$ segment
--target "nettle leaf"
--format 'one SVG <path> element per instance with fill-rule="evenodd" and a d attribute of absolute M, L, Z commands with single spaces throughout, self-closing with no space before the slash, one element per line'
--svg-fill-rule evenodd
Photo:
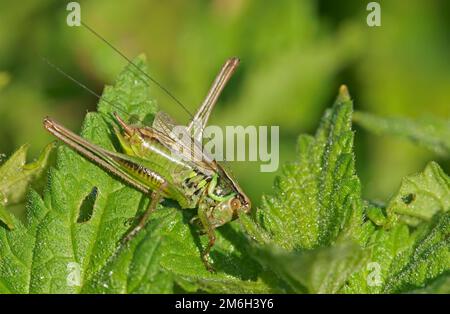
<path fill-rule="evenodd" d="M 423 174 L 412 181 L 408 188 L 402 188 L 398 195 L 416 193 L 421 205 L 415 208 L 416 215 L 426 216 L 427 220 L 415 229 L 402 221 L 394 223 L 390 220 L 397 196 L 393 199 L 388 209 L 361 200 L 359 182 L 355 174 L 352 149 L 351 116 L 351 103 L 346 93 L 342 91 L 331 111 L 327 112 L 315 137 L 301 137 L 299 141 L 299 161 L 286 167 L 276 186 L 276 195 L 267 199 L 253 219 L 244 215 L 240 215 L 240 223 L 252 240 L 251 251 L 253 256 L 264 268 L 272 271 L 295 292 L 320 293 L 360 293 L 407 292 L 434 283 L 436 289 L 445 289 L 445 284 L 438 280 L 450 270 L 449 259 L 447 212 L 442 217 L 435 214 L 446 211 L 448 194 L 448 178 L 435 163 L 431 163 Z M 347 171 L 342 173 L 338 160 L 349 160 Z M 426 197 L 434 197 L 433 201 L 427 201 Z M 411 177 L 404 180 L 409 183 Z"/>
<path fill-rule="evenodd" d="M 355 112 L 353 119 L 357 123 L 363 127 L 377 134 L 390 134 L 399 136 L 410 140 L 429 149 L 442 156 L 446 157 L 450 157 L 450 121 L 433 117 L 424 118 L 416 120 L 404 118 L 384 117 L 380 117 L 372 114 L 361 112 Z"/>
<path fill-rule="evenodd" d="M 7 211 L 6 206 L 22 203 L 28 190 L 31 186 L 35 189 L 41 189 L 45 178 L 44 174 L 45 174 L 49 166 L 50 157 L 54 144 L 49 144 L 44 149 L 36 161 L 26 164 L 26 158 L 28 149 L 28 145 L 23 145 L 6 161 L 0 166 L 0 221 L 6 224 L 10 229 L 14 229 L 13 219 L 10 213 Z"/>
<path fill-rule="evenodd" d="M 424 212 L 423 216 L 430 213 L 426 220 L 420 220 L 413 226 L 408 225 L 409 220 L 402 219 L 389 221 L 385 220 L 381 224 L 371 218 L 363 226 L 360 239 L 363 246 L 369 255 L 368 263 L 357 273 L 352 275 L 341 292 L 346 293 L 390 293 L 411 292 L 415 289 L 420 289 L 424 292 L 436 292 L 446 289 L 444 277 L 450 270 L 450 212 L 446 210 L 436 210 L 436 203 L 443 204 L 449 193 L 439 193 L 440 189 L 436 188 L 427 192 L 421 191 L 425 196 L 434 195 L 435 200 L 427 202 L 423 202 L 421 206 L 416 208 L 416 213 Z M 439 169 L 439 179 L 448 178 L 435 163 L 431 163 L 421 175 L 415 176 L 414 192 L 421 188 L 423 184 L 435 180 L 432 171 Z M 404 184 L 397 195 L 402 195 Z M 369 210 L 375 210 L 373 205 Z M 385 211 L 380 208 L 378 212 Z M 394 201 L 400 196 L 396 196 Z M 398 215 L 394 213 L 390 215 Z"/>
<path fill-rule="evenodd" d="M 254 257 L 266 267 L 271 269 L 290 286 L 291 290 L 297 293 L 336 293 L 343 287 L 350 275 L 358 271 L 363 265 L 365 261 L 364 253 L 361 247 L 355 243 L 347 241 L 340 242 L 333 246 L 308 250 L 289 252 L 278 247 L 265 246 L 254 249 Z"/>
<path fill-rule="evenodd" d="M 359 228 L 362 223 L 362 206 L 359 181 L 355 173 L 353 146 L 353 134 L 351 127 L 352 101 L 344 85 L 333 107 L 325 113 L 315 137 L 301 135 L 298 146 L 299 156 L 297 162 L 284 166 L 282 175 L 276 182 L 275 189 L 276 195 L 263 198 L 263 206 L 258 211 L 254 220 L 244 215 L 239 216 L 242 227 L 258 245 L 250 246 L 253 257 L 261 263 L 264 268 L 272 271 L 295 292 L 322 293 L 336 293 L 344 284 L 350 275 L 359 270 L 364 260 L 364 253 L 361 247 L 353 241 L 339 239 L 352 238 L 356 241 Z"/>
<path fill-rule="evenodd" d="M 0 204 L 0 222 L 4 223 L 10 230 L 14 229 L 14 224 L 12 214 L 7 211 L 3 204 Z"/>
<path fill-rule="evenodd" d="M 398 217 L 410 224 L 416 225 L 422 221 L 430 220 L 436 213 L 450 210 L 450 179 L 439 166 L 436 162 L 430 162 L 422 173 L 405 177 L 402 182 L 399 192 L 391 199 L 386 210 L 388 215 L 395 215 L 394 219 Z"/>
<path fill-rule="evenodd" d="M 382 291 L 382 285 L 390 274 L 390 269 L 396 256 L 399 256 L 411 247 L 414 240 L 410 235 L 409 228 L 405 225 L 399 225 L 388 231 L 374 225 L 372 221 L 368 221 L 363 225 L 362 240 L 362 245 L 367 253 L 367 258 L 366 262 L 357 273 L 350 276 L 345 286 L 341 290 L 342 293 L 378 293 Z"/>
<path fill-rule="evenodd" d="M 126 245 L 122 245 L 120 241 L 130 228 L 129 220 L 145 210 L 148 204 L 148 197 L 126 185 L 116 178 L 85 159 L 67 147 L 63 145 L 58 148 L 56 168 L 49 172 L 48 186 L 42 198 L 35 192 L 30 193 L 26 223 L 16 222 L 18 226 L 13 232 L 0 227 L 0 292 L 23 293 L 111 293 L 115 292 L 126 293 L 172 292 L 177 289 L 213 291 L 228 291 L 231 284 L 240 292 L 261 292 L 270 290 L 266 284 L 257 279 L 261 266 L 236 249 L 242 236 L 233 225 L 223 227 L 216 246 L 211 254 L 217 274 L 208 273 L 199 257 L 208 240 L 199 234 L 197 229 L 187 223 L 194 213 L 187 210 L 181 211 L 175 203 L 167 201 L 162 204 L 151 218 L 145 229 Z M 81 135 L 88 140 L 109 150 L 115 150 L 116 143 L 112 133 L 113 127 L 112 111 L 131 121 L 150 121 L 156 111 L 156 103 L 149 97 L 147 83 L 136 75 L 137 71 L 133 66 L 128 66 L 119 76 L 114 87 L 106 87 L 96 113 L 88 113 L 83 124 Z M 145 60 L 141 57 L 134 62 L 142 69 L 146 70 Z"/>
<path fill-rule="evenodd" d="M 345 86 L 343 86 L 334 106 L 325 113 L 315 137 L 302 135 L 298 142 L 298 160 L 283 167 L 282 175 L 277 180 L 275 186 L 275 195 L 264 197 L 262 207 L 257 213 L 255 219 L 259 225 L 266 233 L 265 238 L 270 238 L 272 242 L 288 250 L 304 248 L 313 248 L 329 245 L 335 240 L 343 229 L 351 225 L 357 227 L 362 220 L 361 215 L 362 209 L 359 180 L 355 173 L 355 163 L 353 151 L 353 133 L 351 129 L 352 102 Z"/>
<path fill-rule="evenodd" d="M 383 287 L 382 293 L 395 293 L 409 291 L 415 288 L 421 288 L 437 277 L 450 270 L 450 212 L 440 214 L 436 215 L 431 223 L 425 225 L 417 231 L 416 240 L 411 248 L 396 258 L 393 263 L 390 274 Z"/>
<path fill-rule="evenodd" d="M 158 293 L 174 291 L 173 281 L 184 290 L 194 292 L 199 290 L 212 292 L 233 293 L 265 293 L 273 291 L 268 285 L 257 279 L 257 271 L 261 268 L 247 256 L 235 251 L 236 234 L 232 227 L 225 227 L 224 237 L 218 236 L 218 246 L 212 254 L 212 258 L 215 262 L 216 274 L 209 273 L 199 258 L 200 250 L 199 244 L 206 245 L 206 241 L 198 236 L 198 231 L 188 224 L 188 220 L 178 208 L 164 208 L 155 213 L 146 228 L 130 243 L 130 247 L 120 247 L 112 258 L 85 287 L 83 292 L 128 293 Z"/>
<path fill-rule="evenodd" d="M 429 282 L 425 287 L 421 288 L 411 291 L 411 293 L 416 293 L 416 294 L 420 293 L 425 294 L 429 293 L 440 294 L 450 294 L 450 272 L 447 272 L 442 275 Z"/>

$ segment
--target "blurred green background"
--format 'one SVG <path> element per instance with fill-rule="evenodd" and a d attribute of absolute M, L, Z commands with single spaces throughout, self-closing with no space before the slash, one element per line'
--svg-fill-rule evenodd
<path fill-rule="evenodd" d="M 192 113 L 203 99 L 215 75 L 228 56 L 240 56 L 241 65 L 220 100 L 210 122 L 220 125 L 280 125 L 280 162 L 295 160 L 295 146 L 297 135 L 304 132 L 313 133 L 325 108 L 332 104 L 340 84 L 347 83 L 357 109 L 388 116 L 421 117 L 430 115 L 445 118 L 450 117 L 450 2 L 433 0 L 381 1 L 382 27 L 369 28 L 366 23 L 368 1 L 267 1 L 245 0 L 183 1 L 151 1 L 145 0 L 117 1 L 80 1 L 82 20 L 108 39 L 130 58 L 142 53 L 147 55 L 151 74 L 186 104 Z M 0 152 L 9 155 L 23 143 L 29 143 L 32 158 L 53 138 L 42 129 L 42 118 L 48 114 L 77 132 L 86 110 L 95 110 L 97 100 L 88 93 L 61 76 L 41 60 L 46 57 L 95 91 L 101 92 L 104 84 L 111 84 L 127 62 L 82 27 L 67 27 L 66 22 L 66 6 L 69 1 L 43 0 L 11 1 L 2 0 L 0 14 Z M 395 191 L 403 176 L 421 170 L 428 160 L 437 160 L 448 173 L 449 163 L 430 152 L 398 138 L 372 135 L 355 126 L 357 163 L 365 197 L 385 200 Z M 260 173 L 258 163 L 231 163 L 231 168 L 241 184 L 257 204 L 263 191 L 270 191 L 275 173 Z M 152 92 L 160 107 L 181 122 L 188 122 L 188 116 L 170 99 L 153 85 Z"/>

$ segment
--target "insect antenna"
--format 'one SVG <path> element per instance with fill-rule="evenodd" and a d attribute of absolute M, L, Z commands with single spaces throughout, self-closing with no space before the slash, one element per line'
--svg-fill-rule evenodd
<path fill-rule="evenodd" d="M 129 116 L 129 114 L 117 105 L 110 101 L 104 98 L 100 95 L 79 81 L 56 65 L 49 61 L 47 58 L 43 57 L 43 61 L 45 62 L 51 67 L 70 80 L 100 100 L 104 101 L 115 108 L 122 113 Z"/>
<path fill-rule="evenodd" d="M 102 36 L 81 20 L 81 25 L 98 38 L 106 44 L 127 61 L 131 65 L 157 86 L 172 99 L 193 119 L 193 115 L 191 113 L 181 101 L 171 93 L 171 92 L 155 79 L 148 74 L 138 66 L 129 58 L 117 48 L 108 41 Z M 137 75 L 142 81 L 148 85 L 147 81 L 139 75 Z"/>

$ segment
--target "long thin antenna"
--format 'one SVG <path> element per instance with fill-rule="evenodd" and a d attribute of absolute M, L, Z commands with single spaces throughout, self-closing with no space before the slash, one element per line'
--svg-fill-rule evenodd
<path fill-rule="evenodd" d="M 81 24 L 89 31 L 106 44 L 122 57 L 130 64 L 156 85 L 163 91 L 179 105 L 183 108 L 186 113 L 192 118 L 193 118 L 193 116 L 183 103 L 177 98 L 167 89 L 160 83 L 149 75 L 134 63 L 124 54 L 108 41 L 102 36 L 81 20 Z M 138 77 L 142 80 L 147 84 L 147 83 L 142 77 L 138 75 Z"/>
<path fill-rule="evenodd" d="M 67 73 L 44 57 L 42 57 L 43 61 L 44 61 L 51 67 L 70 80 L 93 95 L 100 100 L 102 100 L 109 104 L 123 113 L 127 115 L 129 115 L 128 113 L 115 104 L 107 100 L 97 93 Z"/>

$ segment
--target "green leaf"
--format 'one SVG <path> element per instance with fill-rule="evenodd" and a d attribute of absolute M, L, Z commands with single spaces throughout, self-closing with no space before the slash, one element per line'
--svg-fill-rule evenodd
<path fill-rule="evenodd" d="M 450 157 L 450 121 L 433 117 L 415 120 L 403 118 L 394 118 L 380 117 L 372 114 L 361 112 L 355 112 L 353 117 L 354 121 L 363 127 L 377 134 L 390 134 L 399 136 L 410 140 L 429 149 L 442 156 L 446 157 Z"/>
<path fill-rule="evenodd" d="M 30 186 L 36 189 L 41 188 L 45 178 L 45 174 L 49 166 L 50 155 L 54 146 L 53 144 L 49 144 L 44 149 L 36 161 L 26 164 L 26 154 L 27 156 L 28 145 L 21 146 L 0 168 L 0 221 L 6 224 L 8 228 L 13 229 L 13 219 L 11 215 L 4 206 L 17 204 L 23 202 L 26 194 Z"/>
<path fill-rule="evenodd" d="M 367 206 L 367 216 L 371 219 L 364 224 L 360 238 L 364 248 L 369 252 L 370 258 L 366 266 L 359 272 L 353 275 L 342 291 L 346 293 L 364 293 L 409 292 L 413 289 L 421 289 L 425 292 L 439 291 L 442 285 L 438 279 L 450 270 L 449 257 L 449 199 L 449 178 L 436 163 L 432 162 L 427 165 L 424 172 L 404 178 L 399 191 L 391 200 L 386 208 L 380 208 L 372 204 Z M 429 282 L 431 287 L 425 287 Z"/>
<path fill-rule="evenodd" d="M 386 216 L 386 210 L 383 208 L 379 207 L 374 204 L 367 204 L 366 209 L 366 215 L 374 224 L 378 226 L 382 226 L 386 224 L 388 220 Z"/>
<path fill-rule="evenodd" d="M 0 204 L 0 222 L 4 223 L 11 231 L 14 228 L 14 224 L 12 214 L 7 211 L 3 204 Z"/>
<path fill-rule="evenodd" d="M 83 287 L 82 292 L 91 293 L 147 293 L 151 292 L 156 293 L 166 293 L 171 291 L 172 287 L 172 279 L 169 273 L 163 271 L 159 265 L 162 257 L 162 251 L 163 235 L 160 233 L 162 228 L 168 227 L 173 220 L 174 214 L 172 210 L 171 213 L 162 215 L 157 213 L 158 218 L 154 217 L 142 232 L 138 236 L 135 240 L 131 242 L 129 247 L 119 247 L 114 257 L 109 260 Z"/>
<path fill-rule="evenodd" d="M 217 274 L 210 274 L 199 257 L 208 240 L 206 236 L 200 236 L 195 228 L 188 223 L 195 211 L 182 211 L 172 202 L 164 202 L 152 216 L 145 229 L 127 245 L 122 245 L 120 241 L 130 227 L 126 223 L 147 208 L 148 197 L 128 186 L 63 145 L 58 148 L 56 168 L 50 171 L 48 184 L 42 199 L 34 191 L 30 195 L 26 224 L 19 223 L 13 232 L 0 231 L 0 292 L 25 293 L 103 293 L 124 292 L 137 293 L 171 292 L 181 289 L 221 292 L 229 290 L 232 284 L 238 291 L 255 292 L 270 291 L 269 287 L 258 278 L 261 267 L 238 248 L 243 235 L 237 232 L 234 224 L 223 227 L 217 239 L 217 244 L 211 254 Z M 147 83 L 138 77 L 133 66 L 128 66 L 118 78 L 114 87 L 106 87 L 96 113 L 88 113 L 84 121 L 81 134 L 90 141 L 107 149 L 114 150 L 114 144 L 112 112 L 116 111 L 127 120 L 150 121 L 157 108 L 149 96 Z M 146 65 L 142 57 L 134 62 L 145 71 Z M 90 215 L 81 214 L 90 206 L 92 211 Z"/>
<path fill-rule="evenodd" d="M 289 252 L 281 248 L 267 246 L 258 248 L 254 250 L 254 256 L 266 267 L 271 269 L 281 278 L 285 280 L 296 293 L 337 293 L 346 282 L 350 275 L 358 271 L 365 261 L 364 253 L 358 244 L 346 241 L 347 242 L 341 242 L 331 247 L 313 249 L 296 252 Z"/>
<path fill-rule="evenodd" d="M 185 290 L 194 292 L 199 290 L 220 293 L 238 292 L 247 293 L 266 293 L 272 290 L 266 284 L 256 279 L 256 272 L 260 267 L 248 258 L 237 252 L 231 253 L 232 246 L 225 238 L 219 237 L 216 251 L 212 253 L 212 257 L 215 262 L 216 274 L 209 273 L 200 259 L 200 250 L 195 232 L 187 223 L 179 209 L 173 208 L 164 208 L 154 214 L 145 229 L 130 243 L 130 247 L 120 247 L 114 255 L 92 280 L 87 283 L 81 292 L 130 293 L 165 293 L 175 291 L 174 282 Z M 253 268 L 253 275 L 248 275 Z M 207 244 L 203 240 L 202 245 Z M 231 226 L 229 231 L 233 232 Z"/>
<path fill-rule="evenodd" d="M 429 284 L 422 288 L 411 291 L 411 293 L 420 294 L 418 293 L 426 294 L 430 293 L 437 294 L 450 294 L 450 272 L 447 272 L 440 276 L 439 276 L 430 282 Z"/>
<path fill-rule="evenodd" d="M 312 248 L 329 245 L 336 239 L 342 230 L 350 226 L 358 227 L 361 221 L 361 209 L 360 182 L 355 173 L 355 161 L 353 151 L 353 133 L 351 129 L 352 101 L 344 85 L 333 107 L 326 111 L 315 137 L 301 135 L 298 142 L 298 160 L 283 167 L 282 175 L 277 180 L 275 186 L 275 195 L 264 197 L 262 208 L 257 213 L 255 219 L 259 225 L 259 229 L 263 229 L 272 242 L 286 249 L 291 250 L 297 248 Z M 246 230 L 252 235 L 252 230 Z"/>
<path fill-rule="evenodd" d="M 364 245 L 365 250 L 369 252 L 369 259 L 365 267 L 357 273 L 352 275 L 347 284 L 340 292 L 347 293 L 392 293 L 409 292 L 419 288 L 423 288 L 429 283 L 434 282 L 450 270 L 450 212 L 437 214 L 430 222 L 423 223 L 416 229 L 412 229 L 405 224 L 397 224 L 389 230 L 377 227 L 370 222 L 365 223 L 364 228 L 368 236 Z M 436 289 L 441 286 L 436 284 Z M 430 287 L 427 292 L 432 292 Z"/>
<path fill-rule="evenodd" d="M 42 200 L 36 193 L 32 193 L 27 210 L 27 221 L 25 225 L 21 225 L 13 232 L 6 234 L 0 230 L 0 257 L 0 281 L 7 291 L 18 293 L 68 293 L 79 292 L 86 281 L 104 265 L 116 248 L 121 235 L 126 231 L 125 220 L 133 216 L 142 202 L 142 195 L 121 183 L 65 146 L 60 146 L 57 152 L 56 169 L 51 169 L 47 186 Z M 113 149 L 110 130 L 106 121 L 107 117 L 99 113 L 88 113 L 84 122 L 82 135 L 93 142 L 108 149 Z M 116 89 L 106 88 L 104 98 L 125 97 L 133 89 L 135 99 L 130 96 L 126 103 L 129 107 L 149 104 L 141 101 L 146 88 L 143 83 L 131 84 L 132 75 L 126 70 L 117 80 Z M 77 223 L 80 208 L 84 200 L 91 192 L 94 187 L 98 190 L 91 218 L 84 223 Z M 23 233 L 28 237 L 20 246 L 13 245 Z M 20 278 L 14 275 L 17 271 L 14 263 L 22 265 L 19 271 L 24 275 Z M 13 254 L 16 248 L 20 248 L 21 255 Z M 77 277 L 69 283 L 70 276 Z"/>
<path fill-rule="evenodd" d="M 392 200 L 387 209 L 361 200 L 359 181 L 355 174 L 352 149 L 351 116 L 351 101 L 342 91 L 331 111 L 327 112 L 315 137 L 299 137 L 299 161 L 286 167 L 276 185 L 276 195 L 266 199 L 263 208 L 252 218 L 240 214 L 240 223 L 253 241 L 259 244 L 259 250 L 251 250 L 253 257 L 267 269 L 272 271 L 295 292 L 364 293 L 407 292 L 433 282 L 450 268 L 448 264 L 448 243 L 445 219 L 439 224 L 433 224 L 437 213 L 444 211 L 448 208 L 448 178 L 435 163 L 431 163 L 422 176 L 406 178 L 404 182 L 412 182 L 407 188 L 403 185 L 397 197 Z M 393 209 L 398 216 L 398 207 L 395 202 L 406 194 L 415 193 L 414 201 L 421 203 L 413 213 L 427 218 L 427 222 L 421 224 L 421 233 L 412 229 L 401 220 L 394 224 L 391 220 Z M 337 161 L 351 159 L 345 172 L 340 172 Z M 352 243 L 352 250 L 347 246 L 349 242 L 339 240 L 346 238 L 356 240 L 359 244 Z"/>
<path fill-rule="evenodd" d="M 395 257 L 400 255 L 411 247 L 413 242 L 408 227 L 404 225 L 399 225 L 390 230 L 386 230 L 375 226 L 370 220 L 364 224 L 363 229 L 362 244 L 367 258 L 366 262 L 360 270 L 352 275 L 340 292 L 345 293 L 380 293 L 383 288 L 383 284 L 389 276 L 391 267 Z"/>
<path fill-rule="evenodd" d="M 436 162 L 430 162 L 422 173 L 405 177 L 402 182 L 399 192 L 392 198 L 388 205 L 387 210 L 388 215 L 399 215 L 401 219 L 405 220 L 411 224 L 416 225 L 423 220 L 430 220 L 436 213 L 450 210 L 450 179 L 443 171 Z"/>
<path fill-rule="evenodd" d="M 351 127 L 352 101 L 344 85 L 333 107 L 325 113 L 315 137 L 300 136 L 298 147 L 299 154 L 298 161 L 284 167 L 282 176 L 276 181 L 276 195 L 264 198 L 263 207 L 257 212 L 254 220 L 245 215 L 240 215 L 240 221 L 243 228 L 255 242 L 261 244 L 251 250 L 253 258 L 257 260 L 267 269 L 275 273 L 293 292 L 324 293 L 336 293 L 344 284 L 349 276 L 360 268 L 364 260 L 363 252 L 359 245 L 351 241 L 339 241 L 334 245 L 338 238 L 355 237 L 362 221 L 362 206 L 359 181 L 355 173 L 353 149 L 353 134 Z"/>
<path fill-rule="evenodd" d="M 405 254 L 398 257 L 393 264 L 390 275 L 385 282 L 383 289 L 383 293 L 394 293 L 408 291 L 414 288 L 422 288 L 430 281 L 446 272 L 450 270 L 450 211 L 435 217 L 432 223 L 424 226 L 424 230 L 419 230 L 419 234 L 413 246 Z"/>

